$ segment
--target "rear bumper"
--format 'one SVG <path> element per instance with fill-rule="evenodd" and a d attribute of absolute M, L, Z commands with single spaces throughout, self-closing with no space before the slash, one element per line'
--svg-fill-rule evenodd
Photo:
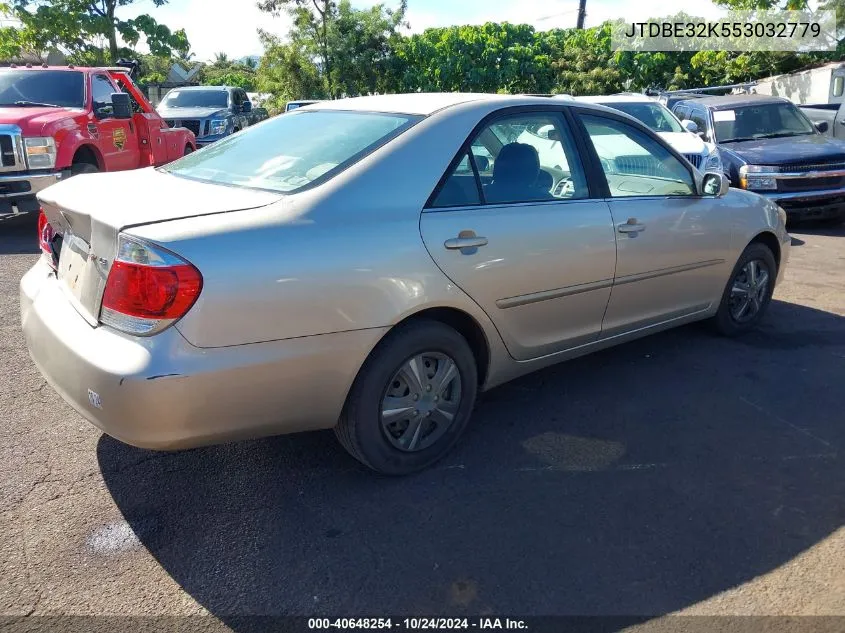
<path fill-rule="evenodd" d="M 19 211 L 26 212 L 38 209 L 36 194 L 61 180 L 63 176 L 62 172 L 20 172 L 16 173 L 0 173 L 0 214 L 12 212 L 12 205 L 17 206 Z"/>
<path fill-rule="evenodd" d="M 151 449 L 179 449 L 231 440 L 334 427 L 355 375 L 384 330 L 366 330 L 231 347 L 203 349 L 190 345 L 174 327 L 148 339 L 128 336 L 105 327 L 92 327 L 72 308 L 49 267 L 42 260 L 23 277 L 20 288 L 22 326 L 31 357 L 47 381 L 72 406 L 102 431 L 128 444 Z"/>
<path fill-rule="evenodd" d="M 845 188 L 841 189 L 823 190 L 790 193 L 776 192 L 756 192 L 776 203 L 786 211 L 789 220 L 800 220 L 823 219 L 845 216 Z"/>

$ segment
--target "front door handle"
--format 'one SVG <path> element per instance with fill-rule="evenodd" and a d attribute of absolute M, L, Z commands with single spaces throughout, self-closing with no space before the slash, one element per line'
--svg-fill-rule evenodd
<path fill-rule="evenodd" d="M 471 248 L 477 248 L 488 244 L 488 240 L 486 237 L 476 236 L 470 237 L 462 237 L 447 239 L 444 243 L 445 248 L 452 250 L 455 250 Z"/>
<path fill-rule="evenodd" d="M 636 237 L 637 234 L 645 230 L 646 226 L 643 224 L 638 223 L 637 218 L 629 218 L 626 223 L 618 225 L 617 229 L 619 233 L 629 234 L 629 237 Z"/>

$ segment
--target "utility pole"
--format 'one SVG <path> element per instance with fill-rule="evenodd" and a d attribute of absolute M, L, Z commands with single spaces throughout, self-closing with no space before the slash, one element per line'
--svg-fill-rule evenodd
<path fill-rule="evenodd" d="M 579 6 L 577 20 L 577 29 L 584 29 L 585 20 L 586 14 L 586 0 L 579 0 Z"/>

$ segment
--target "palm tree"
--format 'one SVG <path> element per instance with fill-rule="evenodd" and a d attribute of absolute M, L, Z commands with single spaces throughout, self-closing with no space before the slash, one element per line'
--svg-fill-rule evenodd
<path fill-rule="evenodd" d="M 215 65 L 225 65 L 229 64 L 229 59 L 227 53 L 223 52 L 215 53 L 215 62 L 214 60 Z"/>

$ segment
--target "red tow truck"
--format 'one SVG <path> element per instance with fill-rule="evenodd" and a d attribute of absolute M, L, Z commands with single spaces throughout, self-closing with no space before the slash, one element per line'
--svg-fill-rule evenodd
<path fill-rule="evenodd" d="M 127 68 L 96 68 L 36 66 L 28 65 L 0 68 L 0 215 L 38 210 L 36 194 L 51 184 L 80 173 L 127 170 L 161 165 L 196 150 L 194 133 L 184 128 L 169 128 L 133 82 Z"/>

